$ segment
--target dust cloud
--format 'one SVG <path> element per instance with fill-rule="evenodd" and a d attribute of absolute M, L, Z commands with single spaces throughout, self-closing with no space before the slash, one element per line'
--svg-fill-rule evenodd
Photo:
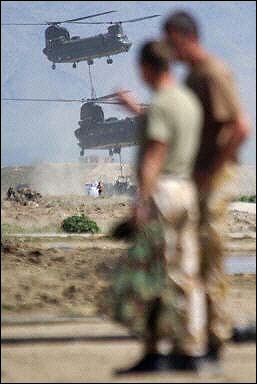
<path fill-rule="evenodd" d="M 78 163 L 44 163 L 34 166 L 30 176 L 31 183 L 36 189 L 38 191 L 44 195 L 60 196 L 65 195 L 85 195 L 85 183 L 95 183 L 101 181 L 105 183 L 114 183 L 120 174 L 120 165 L 117 163 L 107 163 L 103 162 L 97 163 L 85 163 L 82 161 Z M 133 171 L 131 166 L 128 164 L 123 164 L 123 174 L 126 176 L 131 176 Z"/>

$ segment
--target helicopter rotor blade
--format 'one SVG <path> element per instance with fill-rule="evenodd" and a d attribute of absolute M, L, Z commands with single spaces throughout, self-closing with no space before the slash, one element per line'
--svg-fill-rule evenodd
<path fill-rule="evenodd" d="M 39 99 L 33 98 L 1 98 L 2 101 L 6 101 L 23 102 L 81 102 L 84 100 L 82 99 L 43 99 L 37 98 Z"/>
<path fill-rule="evenodd" d="M 122 105 L 122 103 L 118 101 L 111 101 L 105 100 L 107 101 L 102 100 L 104 101 L 95 101 L 96 104 L 102 104 L 117 105 Z"/>
<path fill-rule="evenodd" d="M 119 105 L 123 106 L 123 104 L 121 102 L 117 101 L 111 101 L 105 100 L 107 101 L 102 100 L 104 101 L 96 101 L 96 104 L 102 104 L 115 105 Z M 150 104 L 138 103 L 138 105 L 144 108 L 148 107 L 149 105 Z"/>
<path fill-rule="evenodd" d="M 110 94 L 100 97 L 88 99 L 86 100 L 91 101 L 96 101 L 94 102 L 102 101 L 117 97 L 118 95 L 118 93 L 116 92 L 111 94 Z M 127 93 L 132 92 L 128 90 L 124 90 L 126 91 L 123 91 L 123 93 Z"/>
<path fill-rule="evenodd" d="M 95 17 L 98 16 L 107 14 L 116 12 L 118 11 L 106 11 L 108 12 L 103 12 L 91 15 L 90 15 L 83 17 L 71 19 L 67 20 L 51 22 L 47 22 L 47 24 L 58 24 L 67 23 L 71 23 L 82 20 Z"/>
<path fill-rule="evenodd" d="M 90 102 L 98 104 L 104 104 L 119 105 L 123 105 L 120 101 L 113 99 L 115 100 L 109 100 L 112 98 L 116 96 L 117 96 L 117 92 L 112 94 L 101 97 L 93 99 L 84 99 L 86 98 L 78 99 L 51 99 L 45 98 L 47 99 L 39 98 L 1 98 L 1 101 L 25 102 L 55 102 L 70 103 L 74 102 L 85 103 Z M 140 106 L 145 107 L 149 106 L 149 104 L 139 103 Z M 126 92 L 131 92 L 129 91 L 123 91 Z"/>
<path fill-rule="evenodd" d="M 85 25 L 106 25 L 118 23 L 119 22 L 72 22 L 74 21 L 68 23 L 72 24 Z"/>
<path fill-rule="evenodd" d="M 1 23 L 2 26 L 38 26 L 47 25 L 47 23 Z"/>
<path fill-rule="evenodd" d="M 162 16 L 158 14 L 154 15 L 148 16 L 132 19 L 118 21 L 100 22 L 73 22 L 76 24 L 92 24 L 99 25 L 103 24 L 107 25 L 118 24 L 128 23 L 141 21 L 144 20 L 154 18 Z"/>
<path fill-rule="evenodd" d="M 95 17 L 98 16 L 116 12 L 118 11 L 106 11 L 108 12 L 103 12 L 78 18 L 68 20 L 58 21 L 49 22 L 41 23 L 1 23 L 1 25 L 6 26 L 28 26 L 53 25 L 61 24 L 66 23 L 73 23 L 73 22 L 82 20 Z"/>
<path fill-rule="evenodd" d="M 144 20 L 154 18 L 162 16 L 158 14 L 155 15 L 153 15 L 144 17 L 131 19 L 120 21 L 120 23 L 125 23 L 136 22 Z"/>

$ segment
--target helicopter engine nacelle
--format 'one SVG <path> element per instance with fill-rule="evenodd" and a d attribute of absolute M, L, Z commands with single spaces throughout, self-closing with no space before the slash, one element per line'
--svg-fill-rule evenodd
<path fill-rule="evenodd" d="M 70 35 L 67 29 L 58 25 L 52 25 L 48 27 L 45 32 L 45 40 L 46 46 L 47 48 L 51 48 L 53 47 L 52 45 L 57 43 L 59 40 L 59 42 L 64 41 L 69 41 L 70 39 Z"/>
<path fill-rule="evenodd" d="M 82 105 L 80 115 L 80 119 L 81 121 L 86 120 L 92 122 L 97 122 L 97 123 L 105 121 L 104 120 L 104 114 L 102 108 L 98 105 L 91 103 L 90 104 L 89 102 Z"/>

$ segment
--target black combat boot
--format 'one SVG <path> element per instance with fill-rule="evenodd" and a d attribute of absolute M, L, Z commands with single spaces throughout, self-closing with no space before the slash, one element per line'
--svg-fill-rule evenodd
<path fill-rule="evenodd" d="M 241 343 L 256 342 L 256 324 L 248 324 L 250 325 L 239 327 L 235 327 L 233 330 L 233 334 L 231 340 L 232 341 L 236 343 Z"/>
<path fill-rule="evenodd" d="M 151 372 L 160 372 L 167 371 L 169 370 L 168 359 L 167 357 L 161 354 L 157 353 L 150 353 L 145 355 L 144 355 L 142 359 L 139 360 L 136 364 L 131 367 L 127 369 L 121 370 L 117 370 L 116 373 L 117 375 L 132 374 L 144 373 Z"/>
<path fill-rule="evenodd" d="M 126 374 L 131 374 L 153 372 L 160 372 L 169 370 L 168 357 L 157 352 L 153 351 L 152 347 L 157 345 L 158 340 L 157 333 L 157 324 L 161 309 L 161 302 L 159 298 L 156 298 L 153 302 L 149 304 L 149 309 L 148 313 L 147 326 L 148 336 L 146 345 L 151 346 L 151 350 L 154 352 L 149 352 L 144 355 L 135 365 L 127 369 L 115 371 L 119 375 Z M 147 349 L 150 350 L 150 348 Z"/>

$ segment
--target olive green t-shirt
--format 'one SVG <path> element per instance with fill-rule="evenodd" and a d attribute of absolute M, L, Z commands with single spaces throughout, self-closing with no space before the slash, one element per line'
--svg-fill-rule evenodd
<path fill-rule="evenodd" d="M 169 88 L 158 91 L 153 98 L 152 102 L 146 111 L 145 121 L 142 138 L 141 157 L 148 141 L 157 141 L 168 145 L 168 151 L 163 169 L 161 174 L 168 174 L 186 178 L 191 176 L 199 146 L 202 123 L 202 109 L 200 103 L 195 95 L 190 90 L 185 87 L 174 85 Z"/>

